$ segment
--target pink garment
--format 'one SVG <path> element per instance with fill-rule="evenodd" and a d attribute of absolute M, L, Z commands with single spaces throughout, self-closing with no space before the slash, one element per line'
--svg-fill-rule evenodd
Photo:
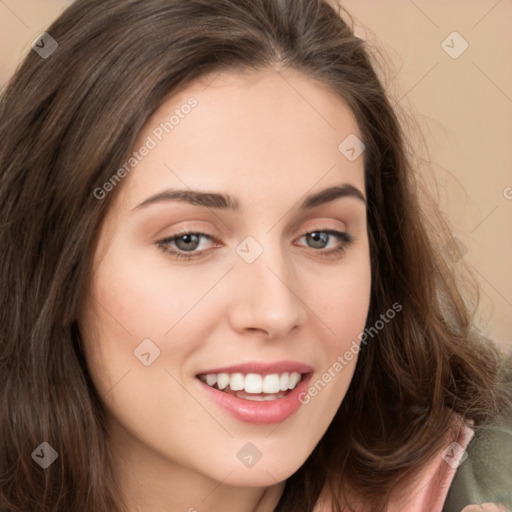
<path fill-rule="evenodd" d="M 442 512 L 443 507 L 450 487 L 458 467 L 467 457 L 466 449 L 474 434 L 474 430 L 465 424 L 460 417 L 456 416 L 456 422 L 461 426 L 456 440 L 445 446 L 432 459 L 417 475 L 411 484 L 392 493 L 386 512 Z M 468 505 L 460 512 L 508 512 L 503 506 L 490 503 L 479 505 Z M 325 493 L 318 502 L 314 512 L 332 512 L 329 496 Z"/>
<path fill-rule="evenodd" d="M 474 430 L 461 422 L 461 428 L 457 439 L 439 452 L 419 473 L 413 484 L 408 487 L 406 491 L 400 492 L 401 496 L 392 499 L 385 512 L 441 512 L 454 476 L 458 467 L 467 457 L 466 448 L 474 435 Z M 486 509 L 478 508 L 478 512 L 485 512 Z M 474 512 L 470 510 L 465 512 Z"/>

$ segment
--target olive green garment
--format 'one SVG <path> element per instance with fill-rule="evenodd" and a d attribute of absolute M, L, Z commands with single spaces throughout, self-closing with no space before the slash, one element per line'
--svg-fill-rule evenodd
<path fill-rule="evenodd" d="M 442 512 L 459 512 L 468 505 L 480 505 L 484 503 L 493 503 L 505 506 L 508 511 L 512 512 L 512 417 L 506 419 L 502 417 L 491 424 L 475 429 L 475 435 L 466 449 L 468 456 L 458 468 L 451 485 Z"/>

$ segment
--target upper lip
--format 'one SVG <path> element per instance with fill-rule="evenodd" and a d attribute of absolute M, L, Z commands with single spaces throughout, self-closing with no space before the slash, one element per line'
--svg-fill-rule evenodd
<path fill-rule="evenodd" d="M 231 374 L 236 373 L 240 373 L 244 374 L 253 373 L 264 375 L 289 372 L 297 372 L 302 374 L 312 372 L 313 368 L 309 365 L 300 362 L 290 361 L 266 362 L 251 362 L 227 366 L 204 370 L 197 373 L 196 376 L 201 375 L 225 373 Z"/>

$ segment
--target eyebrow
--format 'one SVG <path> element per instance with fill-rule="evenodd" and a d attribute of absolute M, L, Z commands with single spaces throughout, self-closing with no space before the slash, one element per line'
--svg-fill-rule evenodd
<path fill-rule="evenodd" d="M 179 189 L 168 189 L 150 197 L 137 206 L 132 209 L 134 210 L 146 207 L 152 204 L 168 201 L 177 201 L 186 202 L 190 204 L 211 208 L 236 211 L 240 211 L 240 203 L 238 199 L 230 195 L 218 193 Z M 360 200 L 366 205 L 366 200 L 362 192 L 357 188 L 350 184 L 341 184 L 343 185 L 330 187 L 313 194 L 309 195 L 304 199 L 299 207 L 300 210 L 307 210 L 335 200 L 339 198 L 352 197 Z"/>

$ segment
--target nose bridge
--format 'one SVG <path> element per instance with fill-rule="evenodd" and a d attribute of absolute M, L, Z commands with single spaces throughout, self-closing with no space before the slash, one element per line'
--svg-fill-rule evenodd
<path fill-rule="evenodd" d="M 304 315 L 303 304 L 299 299 L 296 291 L 297 283 L 289 258 L 276 237 L 266 234 L 258 236 L 261 242 L 250 236 L 243 240 L 236 249 L 239 256 L 235 269 L 234 276 L 237 282 L 236 304 L 234 310 L 232 321 L 238 329 L 248 328 L 265 330 L 274 337 L 283 336 L 296 325 L 303 321 Z"/>

